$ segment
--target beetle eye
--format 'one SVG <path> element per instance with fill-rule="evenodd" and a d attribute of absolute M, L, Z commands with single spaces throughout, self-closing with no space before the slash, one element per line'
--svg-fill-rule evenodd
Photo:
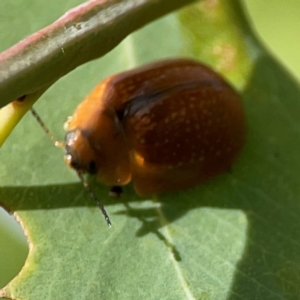
<path fill-rule="evenodd" d="M 70 165 L 70 166 L 76 170 L 79 169 L 79 162 L 75 160 L 71 160 Z"/>
<path fill-rule="evenodd" d="M 91 174 L 95 174 L 97 173 L 97 169 L 96 162 L 93 160 L 91 160 L 88 166 L 88 167 L 87 171 Z"/>

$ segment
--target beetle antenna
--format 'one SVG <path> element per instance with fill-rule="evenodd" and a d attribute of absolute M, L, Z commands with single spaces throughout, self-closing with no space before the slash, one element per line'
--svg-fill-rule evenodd
<path fill-rule="evenodd" d="M 82 183 L 85 189 L 86 189 L 90 196 L 95 202 L 100 209 L 102 213 L 103 214 L 108 226 L 111 227 L 112 225 L 108 215 L 104 207 L 90 188 L 87 181 L 83 177 L 82 173 L 77 171 L 78 176 Z M 59 147 L 63 147 L 65 146 L 65 142 L 58 141 L 50 131 L 34 108 L 31 108 L 31 112 L 32 114 L 49 138 L 54 142 L 55 146 Z"/>
<path fill-rule="evenodd" d="M 90 188 L 87 181 L 84 178 L 82 174 L 82 173 L 77 171 L 78 176 L 80 179 L 85 189 L 86 189 L 90 196 L 94 201 L 100 209 L 107 223 L 108 227 L 111 227 L 112 225 L 109 217 L 104 207 L 93 192 Z"/>
<path fill-rule="evenodd" d="M 31 112 L 34 117 L 44 131 L 48 136 L 54 143 L 56 147 L 63 147 L 65 146 L 65 142 L 59 141 L 56 139 L 47 127 L 39 115 L 34 108 L 31 108 Z"/>

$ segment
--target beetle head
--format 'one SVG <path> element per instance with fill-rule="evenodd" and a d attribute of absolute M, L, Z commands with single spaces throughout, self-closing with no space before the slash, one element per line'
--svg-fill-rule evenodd
<path fill-rule="evenodd" d="M 79 129 L 75 129 L 67 133 L 65 139 L 65 149 L 66 147 L 65 161 L 67 165 L 74 169 L 78 172 L 82 173 L 97 174 L 98 170 L 97 162 L 96 162 L 94 150 L 91 145 L 87 136 L 84 132 Z"/>

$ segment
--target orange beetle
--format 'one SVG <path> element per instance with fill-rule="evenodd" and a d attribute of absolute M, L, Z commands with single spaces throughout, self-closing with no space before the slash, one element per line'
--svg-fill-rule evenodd
<path fill-rule="evenodd" d="M 99 181 L 109 186 L 123 186 L 132 181 L 136 192 L 142 196 L 193 187 L 220 173 L 228 170 L 240 152 L 245 140 L 245 121 L 243 108 L 239 95 L 218 74 L 198 62 L 188 59 L 170 59 L 150 64 L 109 77 L 99 84 L 78 107 L 73 115 L 66 123 L 66 162 L 79 173 L 95 174 Z"/>

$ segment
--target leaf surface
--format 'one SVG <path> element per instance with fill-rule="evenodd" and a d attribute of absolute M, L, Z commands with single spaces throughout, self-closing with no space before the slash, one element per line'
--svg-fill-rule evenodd
<path fill-rule="evenodd" d="M 131 187 L 126 187 L 124 196 L 119 200 L 108 198 L 106 188 L 92 181 L 91 186 L 105 205 L 114 226 L 108 230 L 100 213 L 88 197 L 74 174 L 63 164 L 61 151 L 55 148 L 30 116 L 26 116 L 1 150 L 0 174 L 7 174 L 1 183 L 0 202 L 16 212 L 30 241 L 30 252 L 25 266 L 19 275 L 2 290 L 2 296 L 20 299 L 99 299 L 294 299 L 299 295 L 300 266 L 299 217 L 300 163 L 298 157 L 300 142 L 299 129 L 300 87 L 278 63 L 267 54 L 254 37 L 238 2 L 225 0 L 202 2 L 159 20 L 130 36 L 103 59 L 84 65 L 60 80 L 45 94 L 36 106 L 46 124 L 63 139 L 62 123 L 84 97 L 100 80 L 113 73 L 160 58 L 175 56 L 189 56 L 205 61 L 225 76 L 239 89 L 243 99 L 248 122 L 248 137 L 243 153 L 231 171 L 191 190 L 157 196 L 152 199 L 142 199 L 135 195 Z"/>

